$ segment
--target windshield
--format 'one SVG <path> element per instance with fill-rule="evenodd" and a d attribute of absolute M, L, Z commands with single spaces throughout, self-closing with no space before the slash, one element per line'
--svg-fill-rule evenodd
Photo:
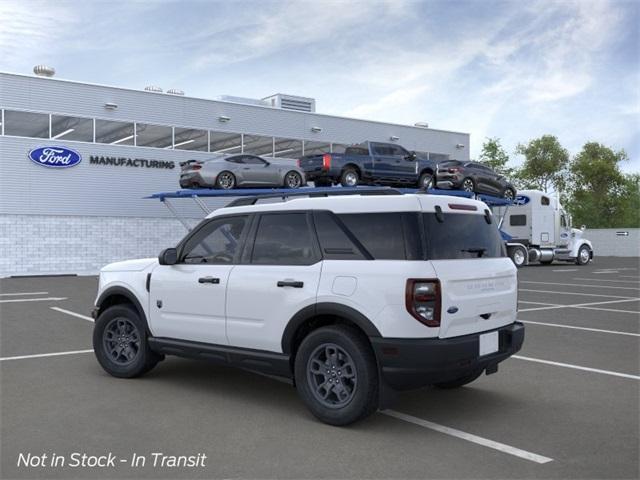
<path fill-rule="evenodd" d="M 480 214 L 448 213 L 442 214 L 440 221 L 434 213 L 423 213 L 428 260 L 435 260 L 475 258 L 491 258 L 502 257 L 506 255 L 504 245 L 495 222 L 487 223 L 485 215 Z"/>

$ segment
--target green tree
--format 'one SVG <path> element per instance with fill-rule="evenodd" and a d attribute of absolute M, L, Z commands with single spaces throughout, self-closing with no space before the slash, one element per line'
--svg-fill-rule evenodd
<path fill-rule="evenodd" d="M 620 171 L 619 163 L 627 160 L 627 156 L 624 150 L 616 151 L 597 142 L 590 142 L 585 144 L 572 161 L 569 170 L 569 201 L 567 207 L 572 214 L 576 225 L 585 224 L 592 228 L 635 227 L 640 226 L 640 194 L 638 189 L 639 175 L 625 175 Z"/>
<path fill-rule="evenodd" d="M 499 138 L 495 137 L 491 138 L 486 138 L 486 139 L 482 147 L 482 151 L 479 157 L 479 161 L 499 173 L 508 177 L 513 174 L 513 169 L 507 166 L 510 159 L 508 155 L 502 146 Z"/>
<path fill-rule="evenodd" d="M 516 178 L 520 187 L 540 189 L 547 193 L 550 189 L 561 190 L 565 187 L 567 168 L 569 161 L 569 152 L 563 148 L 556 137 L 552 135 L 544 135 L 539 138 L 531 140 L 526 144 L 519 144 L 516 149 L 516 153 L 524 155 L 525 160 L 521 168 L 516 171 Z"/>

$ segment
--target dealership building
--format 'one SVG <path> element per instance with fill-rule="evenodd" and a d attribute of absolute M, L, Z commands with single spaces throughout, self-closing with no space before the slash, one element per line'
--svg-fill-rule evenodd
<path fill-rule="evenodd" d="M 277 158 L 293 162 L 302 155 L 325 152 L 343 152 L 346 146 L 367 140 L 396 143 L 436 160 L 469 158 L 469 134 L 429 128 L 425 123 L 411 126 L 346 118 L 316 113 L 314 99 L 281 94 L 261 99 L 222 97 L 214 100 L 190 97 L 179 90 L 163 91 L 156 87 L 134 90 L 51 78 L 52 69 L 35 67 L 36 76 L 0 73 L 1 136 L 0 140 L 0 276 L 58 274 L 93 274 L 104 264 L 118 260 L 157 255 L 162 248 L 175 245 L 186 232 L 184 227 L 160 201 L 144 198 L 154 193 L 177 190 L 181 162 L 191 159 L 204 160 L 216 155 L 245 153 Z M 203 217 L 202 210 L 187 199 L 173 202 L 179 214 L 194 223 Z M 63 151 L 67 168 L 52 168 L 34 160 L 34 151 L 41 158 Z M 215 208 L 230 200 L 208 199 L 208 208 Z"/>

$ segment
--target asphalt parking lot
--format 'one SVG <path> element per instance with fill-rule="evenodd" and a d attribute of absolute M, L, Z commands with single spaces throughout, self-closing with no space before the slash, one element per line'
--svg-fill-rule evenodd
<path fill-rule="evenodd" d="M 599 258 L 585 267 L 566 264 L 526 267 L 520 271 L 519 319 L 527 323 L 525 346 L 518 356 L 501 364 L 499 372 L 457 390 L 443 391 L 429 388 L 400 394 L 391 411 L 381 412 L 353 426 L 338 429 L 316 421 L 298 399 L 295 390 L 286 383 L 249 372 L 170 357 L 142 379 L 116 380 L 102 371 L 91 352 L 92 323 L 89 315 L 97 284 L 96 277 L 13 278 L 0 280 L 1 478 L 433 478 L 639 478 L 640 348 L 640 263 L 638 258 Z M 115 467 L 48 466 L 55 454 L 67 458 L 74 452 L 95 455 L 115 454 Z M 153 452 L 171 455 L 207 455 L 203 466 L 152 466 Z M 48 454 L 43 466 L 18 466 L 19 456 Z M 134 466 L 130 460 L 133 454 L 146 458 L 145 466 Z"/>

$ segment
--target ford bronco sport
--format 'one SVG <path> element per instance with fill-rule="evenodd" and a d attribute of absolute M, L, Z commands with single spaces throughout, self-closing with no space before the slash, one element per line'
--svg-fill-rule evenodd
<path fill-rule="evenodd" d="M 451 389 L 472 382 L 483 373 L 495 373 L 498 364 L 522 348 L 525 327 L 516 321 L 517 299 L 517 269 L 505 254 L 504 245 L 489 209 L 481 201 L 447 196 L 412 194 L 331 196 L 326 198 L 294 198 L 274 203 L 257 203 L 257 199 L 242 199 L 212 213 L 175 247 L 164 250 L 158 258 L 113 263 L 101 269 L 95 311 L 94 347 L 97 360 L 108 373 L 117 377 L 136 377 L 149 371 L 167 354 L 210 360 L 292 379 L 300 397 L 314 415 L 328 424 L 345 425 L 363 418 L 380 408 L 388 392 L 431 385 Z"/>

